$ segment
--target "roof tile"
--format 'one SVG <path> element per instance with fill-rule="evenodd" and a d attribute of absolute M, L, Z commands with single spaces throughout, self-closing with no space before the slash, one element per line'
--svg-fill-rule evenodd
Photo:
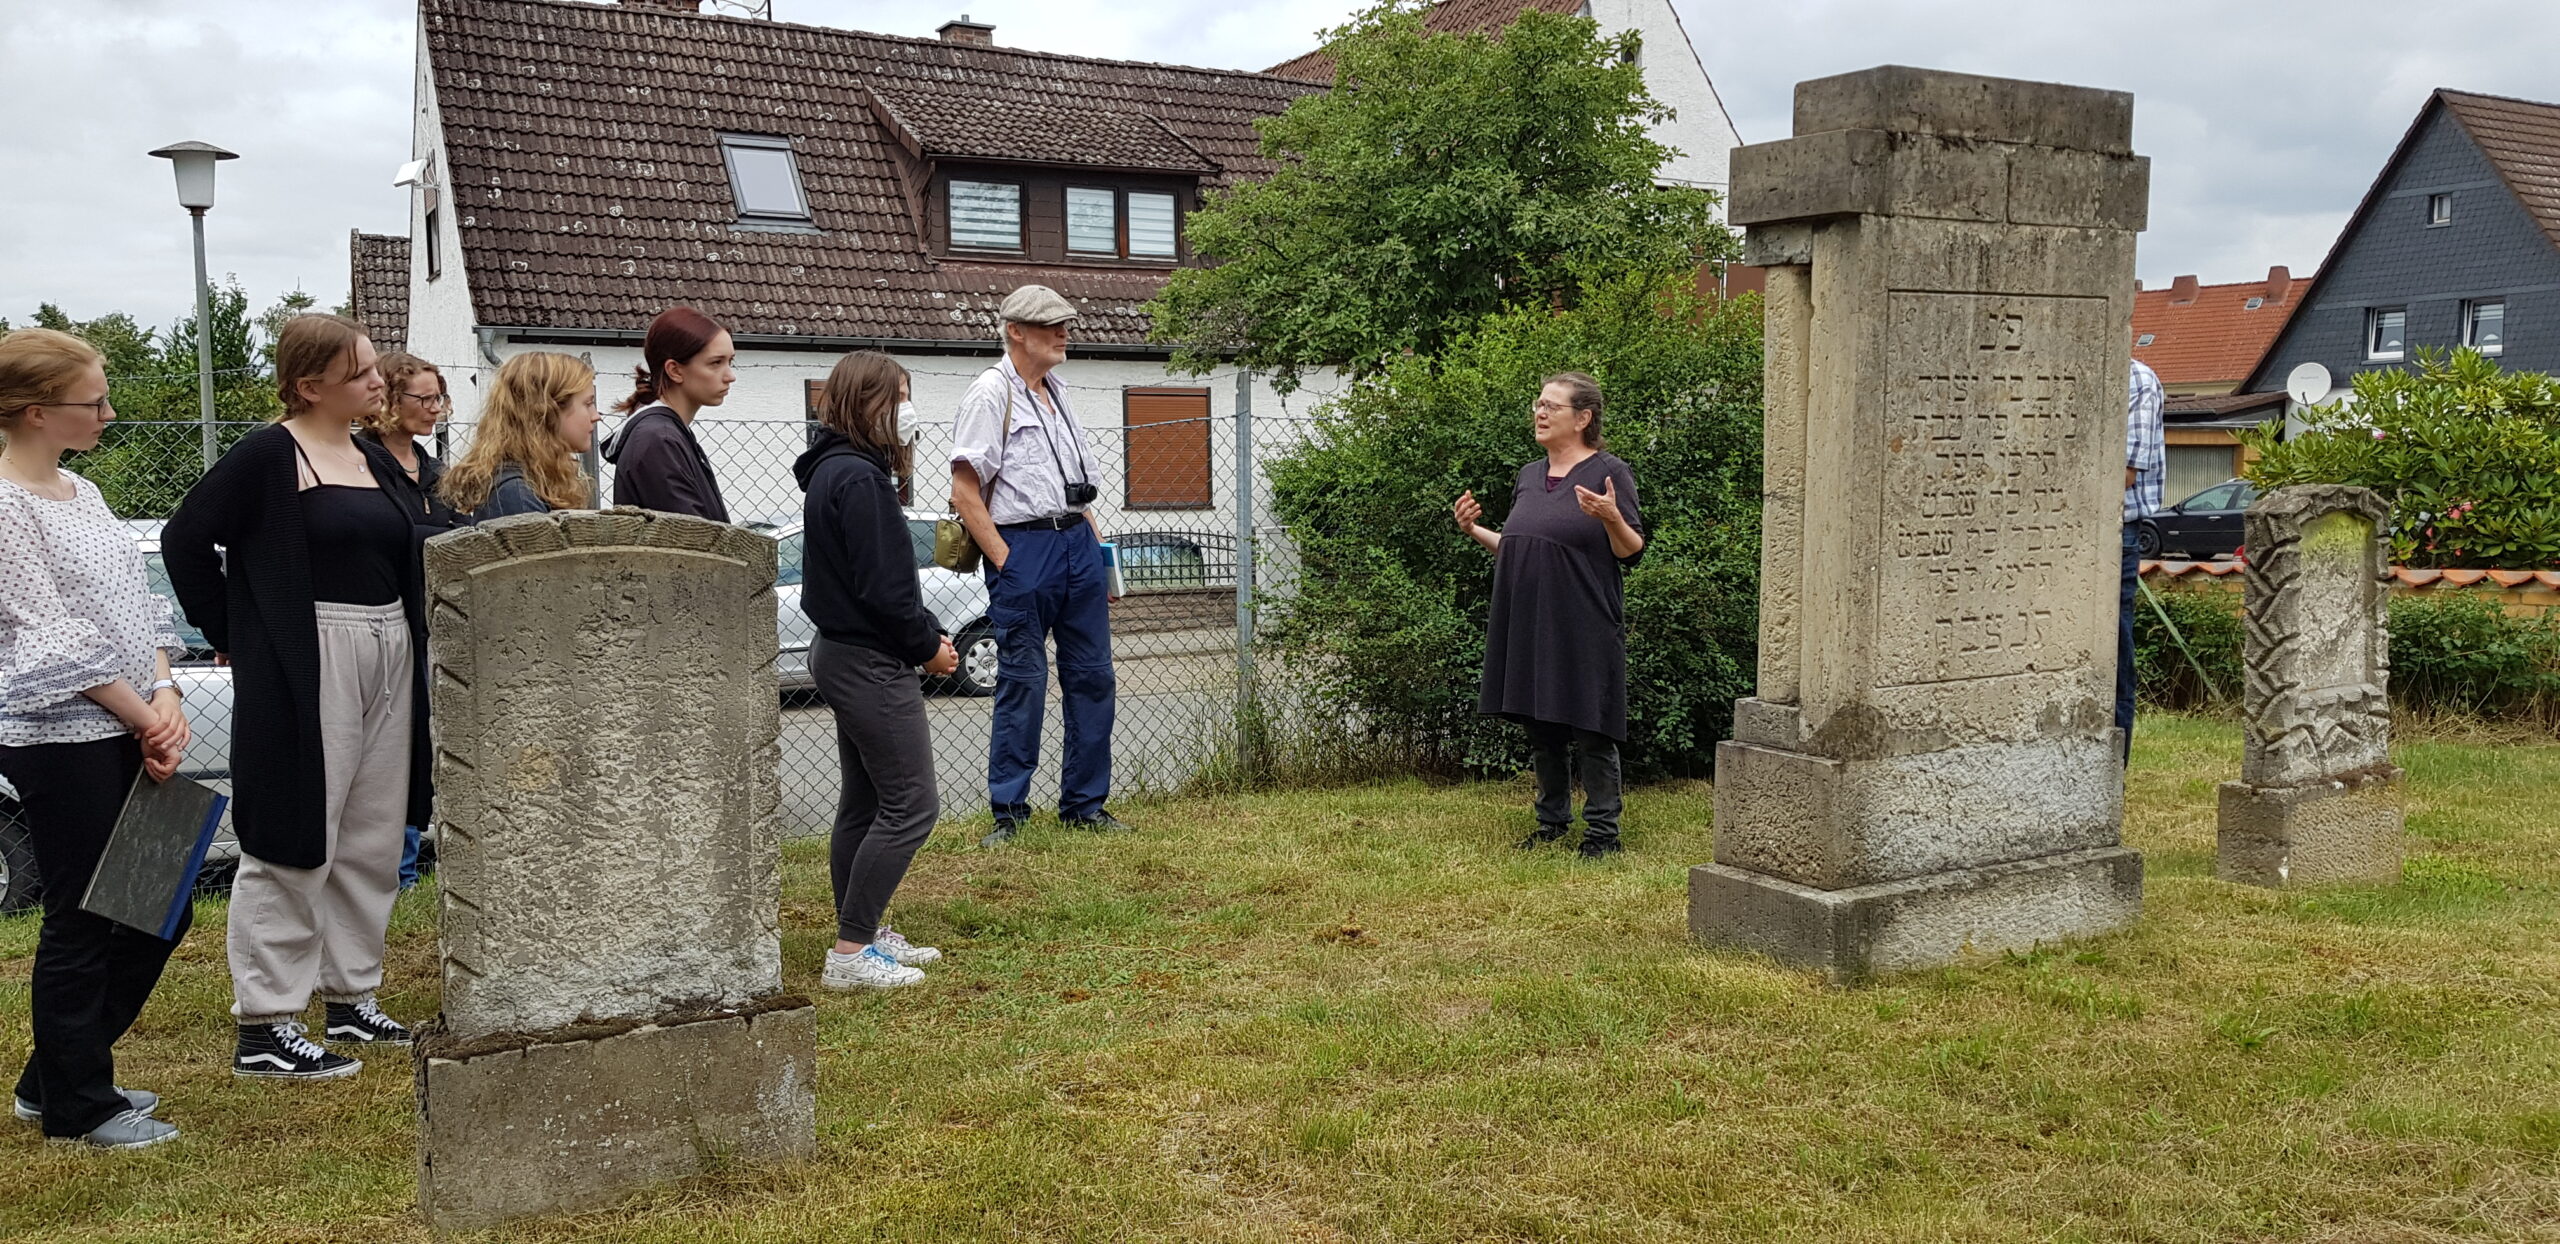
<path fill-rule="evenodd" d="M 351 231 L 350 246 L 351 281 L 350 308 L 353 319 L 365 326 L 378 349 L 386 350 L 405 349 L 410 275 L 410 241 L 407 237 Z"/>

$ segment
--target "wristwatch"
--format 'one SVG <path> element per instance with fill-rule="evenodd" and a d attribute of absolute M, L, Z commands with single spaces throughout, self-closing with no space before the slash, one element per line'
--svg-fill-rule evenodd
<path fill-rule="evenodd" d="M 142 697 L 147 701 L 155 697 L 158 691 L 164 689 L 175 691 L 183 698 L 183 691 L 174 679 L 160 679 L 151 683 L 143 690 Z"/>

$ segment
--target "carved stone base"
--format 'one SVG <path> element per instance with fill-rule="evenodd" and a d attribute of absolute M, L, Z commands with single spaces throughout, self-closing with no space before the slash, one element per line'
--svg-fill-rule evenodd
<path fill-rule="evenodd" d="M 2225 782 L 2219 787 L 2217 829 L 2217 875 L 2225 880 L 2274 888 L 2300 887 L 2345 882 L 2392 882 L 2401 875 L 2403 814 L 2391 797 L 2387 781 L 2377 778 L 2355 785 L 2333 782 L 2297 787 L 2257 787 L 2244 782 Z"/>
<path fill-rule="evenodd" d="M 683 1022 L 603 1027 L 596 1036 L 571 1031 L 558 1039 L 458 1042 L 426 1034 L 417 1051 L 421 1203 L 430 1226 L 440 1232 L 484 1227 L 521 1217 L 593 1209 L 641 1187 L 703 1172 L 723 1160 L 804 1157 L 815 1152 L 815 1008 L 801 999 L 774 999 L 776 1009 Z"/>
<path fill-rule="evenodd" d="M 1758 951 L 1792 966 L 1819 968 L 1839 980 L 1943 965 L 1967 957 L 2110 931 L 2132 923 L 2140 915 L 2143 871 L 2140 854 L 2121 847 L 2104 847 L 1839 890 L 1823 890 L 1721 864 L 1697 865 L 1690 874 L 1689 920 L 1692 937 L 1705 945 Z"/>

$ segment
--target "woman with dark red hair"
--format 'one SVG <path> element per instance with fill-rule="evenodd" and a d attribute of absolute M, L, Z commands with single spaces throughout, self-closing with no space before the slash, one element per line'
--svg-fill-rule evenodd
<path fill-rule="evenodd" d="M 732 335 L 710 318 L 687 306 L 668 308 L 654 319 L 644 341 L 644 363 L 637 371 L 635 392 L 616 408 L 630 415 L 602 447 L 603 457 L 615 467 L 612 503 L 729 522 L 730 518 L 708 459 L 691 428 L 702 408 L 721 404 L 735 379 Z"/>

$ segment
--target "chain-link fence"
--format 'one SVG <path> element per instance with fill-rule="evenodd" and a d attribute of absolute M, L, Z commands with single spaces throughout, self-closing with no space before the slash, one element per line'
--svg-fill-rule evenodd
<path fill-rule="evenodd" d="M 1202 389 L 1132 393 L 1121 426 L 1085 424 L 1099 498 L 1091 509 L 1097 528 L 1116 546 L 1127 594 L 1110 613 L 1118 689 L 1112 751 L 1114 797 L 1176 790 L 1235 747 L 1241 688 L 1267 685 L 1271 664 L 1255 674 L 1253 616 L 1295 580 L 1294 548 L 1273 520 L 1264 465 L 1296 444 L 1312 425 L 1306 416 L 1254 412 L 1241 384 L 1235 413 L 1214 413 Z M 799 605 L 802 496 L 791 467 L 808 443 L 810 424 L 797 420 L 721 419 L 714 414 L 692 425 L 710 459 L 734 519 L 774 534 L 780 546 L 777 630 L 781 644 L 783 832 L 794 837 L 822 833 L 832 824 L 839 779 L 832 719 L 810 689 L 806 655 L 815 632 Z M 909 513 L 912 549 L 924 598 L 963 655 L 960 675 L 932 683 L 928 709 L 945 817 L 983 814 L 997 657 L 982 574 L 957 575 L 931 563 L 931 523 L 947 513 L 953 424 L 943 420 L 917 426 Z M 154 589 L 174 600 L 159 551 L 160 523 L 203 471 L 206 443 L 224 451 L 258 423 L 117 422 L 95 448 L 64 464 L 95 482 L 143 543 Z M 175 665 L 196 735 L 182 771 L 227 789 L 232 731 L 230 673 L 181 617 L 187 652 Z M 0 799 L 0 903 L 28 898 L 30 865 L 14 799 Z M 1054 809 L 1063 731 L 1052 677 L 1032 803 Z M 431 448 L 449 463 L 467 448 L 473 426 L 459 420 L 447 422 Z M 591 454 L 599 498 L 611 500 L 612 467 Z"/>

